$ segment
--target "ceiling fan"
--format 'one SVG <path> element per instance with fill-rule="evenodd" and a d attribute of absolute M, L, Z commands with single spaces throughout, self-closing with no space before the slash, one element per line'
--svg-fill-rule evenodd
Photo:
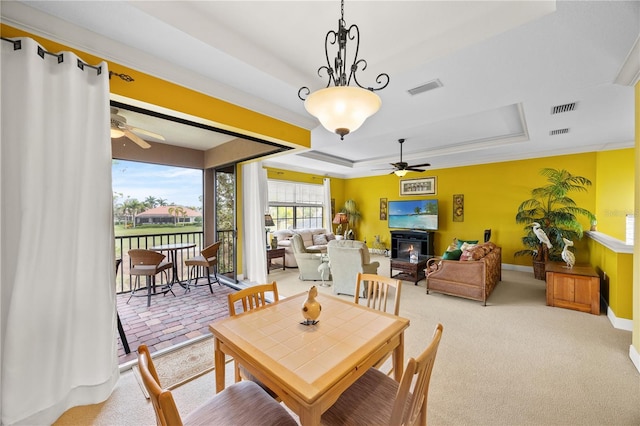
<path fill-rule="evenodd" d="M 114 138 L 126 137 L 134 142 L 142 148 L 147 149 L 151 147 L 151 145 L 134 133 L 137 133 L 164 141 L 165 139 L 163 136 L 153 132 L 138 128 L 128 125 L 126 118 L 118 114 L 118 109 L 111 107 L 111 137 Z"/>
<path fill-rule="evenodd" d="M 395 163 L 391 163 L 395 170 L 390 173 L 393 173 L 400 177 L 405 176 L 407 172 L 411 171 L 420 172 L 426 171 L 420 167 L 428 167 L 431 165 L 428 163 L 418 164 L 414 165 L 410 165 L 402 160 L 402 146 L 406 139 L 403 138 L 398 140 L 400 147 L 400 161 Z"/>

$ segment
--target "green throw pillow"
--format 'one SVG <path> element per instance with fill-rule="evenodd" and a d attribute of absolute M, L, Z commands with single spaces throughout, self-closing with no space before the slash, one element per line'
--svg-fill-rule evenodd
<path fill-rule="evenodd" d="M 444 254 L 442 258 L 444 260 L 459 260 L 461 256 L 462 252 L 462 250 L 458 249 L 457 250 L 447 251 Z"/>
<path fill-rule="evenodd" d="M 462 240 L 458 239 L 457 242 L 457 244 L 458 248 L 462 248 L 461 247 L 465 242 L 469 244 L 478 244 L 478 240 Z"/>

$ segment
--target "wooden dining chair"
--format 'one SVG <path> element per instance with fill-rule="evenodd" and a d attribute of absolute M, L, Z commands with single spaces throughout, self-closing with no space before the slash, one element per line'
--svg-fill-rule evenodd
<path fill-rule="evenodd" d="M 293 419 L 286 409 L 267 394 L 260 386 L 250 381 L 245 381 L 233 384 L 211 398 L 183 418 L 180 414 L 170 391 L 162 388 L 152 358 L 146 345 L 140 345 L 138 349 L 138 365 L 143 384 L 148 392 L 154 409 L 157 426 L 218 425 L 232 424 L 289 425 L 296 426 L 297 422 Z"/>
<path fill-rule="evenodd" d="M 370 308 L 384 312 L 388 312 L 388 307 L 393 309 L 389 312 L 395 315 L 399 315 L 400 299 L 402 284 L 400 280 L 375 274 L 370 274 L 358 273 L 356 281 L 356 286 L 354 300 L 356 304 L 363 304 Z M 392 356 L 395 357 L 395 351 L 394 353 L 385 355 L 374 367 L 381 368 L 388 358 Z M 393 372 L 393 366 L 387 373 L 389 377 Z M 388 303 L 393 296 L 393 303 Z"/>
<path fill-rule="evenodd" d="M 363 298 L 363 304 L 369 307 L 380 311 L 387 312 L 387 305 L 391 295 L 394 298 L 391 313 L 394 315 L 399 315 L 400 301 L 400 297 L 402 285 L 400 280 L 375 274 L 358 273 L 356 281 L 356 287 L 354 301 L 356 304 L 360 304 L 360 299 Z"/>
<path fill-rule="evenodd" d="M 222 242 L 218 241 L 208 246 L 202 250 L 199 255 L 188 259 L 184 262 L 188 269 L 189 267 L 188 278 L 186 285 L 185 293 L 190 291 L 191 287 L 196 287 L 204 285 L 208 285 L 211 293 L 213 294 L 212 283 L 216 282 L 220 283 L 217 277 L 217 267 L 218 261 L 217 254 Z M 198 285 L 198 281 L 200 277 L 198 274 L 200 267 L 204 268 L 206 272 L 207 284 L 202 284 Z M 211 281 L 211 270 L 213 269 L 214 281 Z M 195 284 L 191 283 L 195 277 Z"/>
<path fill-rule="evenodd" d="M 265 306 L 268 302 L 266 295 L 271 292 L 272 296 L 273 302 L 277 302 L 279 299 L 277 285 L 275 281 L 268 284 L 257 285 L 249 287 L 234 293 L 228 294 L 228 301 L 229 315 L 233 316 L 237 315 L 236 310 L 236 302 L 242 305 L 242 313 Z M 234 360 L 235 379 L 236 383 L 243 379 L 255 382 L 274 398 L 280 399 L 275 393 Z"/>
<path fill-rule="evenodd" d="M 130 258 L 130 277 L 136 276 L 136 285 L 131 284 L 131 294 L 127 302 L 128 304 L 132 296 L 139 296 L 134 293 L 140 289 L 140 276 L 146 276 L 147 295 L 141 295 L 147 297 L 147 308 L 151 303 L 151 296 L 158 294 L 165 294 L 169 292 L 175 296 L 171 288 L 167 271 L 173 268 L 173 263 L 165 261 L 166 256 L 156 251 L 143 249 L 132 249 L 127 252 Z M 158 293 L 156 290 L 156 275 L 163 272 L 167 273 L 167 284 L 164 290 Z"/>
<path fill-rule="evenodd" d="M 443 328 L 442 324 L 438 324 L 435 328 L 431 342 L 425 350 L 416 358 L 409 359 L 400 383 L 389 377 L 375 368 L 371 368 L 342 394 L 335 403 L 322 416 L 321 425 L 371 424 L 382 425 L 403 426 L 416 425 L 427 426 L 427 402 L 430 379 L 438 347 L 441 339 Z"/>

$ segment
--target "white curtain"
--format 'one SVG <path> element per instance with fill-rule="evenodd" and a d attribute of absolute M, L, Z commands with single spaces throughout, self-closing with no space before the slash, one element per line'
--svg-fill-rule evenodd
<path fill-rule="evenodd" d="M 323 220 L 325 229 L 330 233 L 332 232 L 332 220 L 333 220 L 331 208 L 331 193 L 330 178 L 323 178 L 324 194 L 324 215 Z"/>
<path fill-rule="evenodd" d="M 267 172 L 263 167 L 261 162 L 254 162 L 243 165 L 242 169 L 243 189 L 243 270 L 245 279 L 258 284 L 263 284 L 267 282 L 266 250 L 266 238 L 264 216 L 267 210 L 268 194 Z"/>
<path fill-rule="evenodd" d="M 81 64 L 73 53 L 64 52 L 62 58 L 39 52 L 39 45 L 31 39 L 24 38 L 18 51 L 11 42 L 2 40 L 1 76 L 2 98 L 0 167 L 1 183 L 1 372 L 1 418 L 3 424 L 51 424 L 67 409 L 73 406 L 100 402 L 108 398 L 119 377 L 116 341 L 115 277 L 111 177 L 111 160 L 108 69 L 106 63 L 99 64 L 100 70 Z"/>

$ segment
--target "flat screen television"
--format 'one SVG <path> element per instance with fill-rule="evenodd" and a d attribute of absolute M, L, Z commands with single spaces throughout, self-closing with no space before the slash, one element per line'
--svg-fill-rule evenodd
<path fill-rule="evenodd" d="M 401 200 L 388 202 L 388 228 L 425 230 L 438 230 L 438 199 L 423 199 L 421 200 Z"/>

